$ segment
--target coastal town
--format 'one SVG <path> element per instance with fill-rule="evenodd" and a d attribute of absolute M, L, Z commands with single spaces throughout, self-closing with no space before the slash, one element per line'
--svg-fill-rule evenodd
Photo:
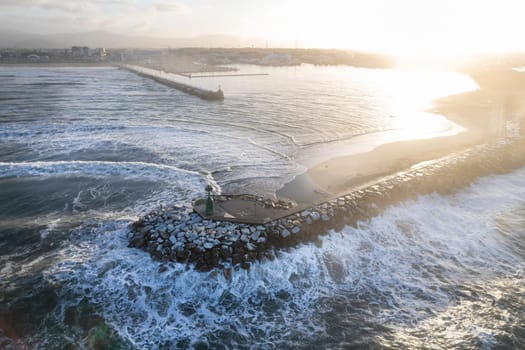
<path fill-rule="evenodd" d="M 302 64 L 310 64 L 318 66 L 326 66 L 343 65 L 367 68 L 394 68 L 398 63 L 395 57 L 384 54 L 338 49 L 276 48 L 211 48 L 193 47 L 148 49 L 134 48 L 107 48 L 82 46 L 78 45 L 67 48 L 0 48 L 0 65 L 22 64 L 59 65 L 63 64 L 84 65 L 99 65 L 136 64 L 157 69 L 162 69 L 176 73 L 213 72 L 224 70 L 224 66 L 241 64 L 265 66 L 298 66 Z M 525 54 L 518 53 L 492 54 L 469 56 L 464 56 L 451 66 L 447 61 L 442 62 L 443 68 L 452 68 L 459 71 L 466 72 L 476 69 L 482 69 L 498 67 L 505 68 L 525 66 Z"/>
<path fill-rule="evenodd" d="M 127 63 L 140 64 L 148 66 L 173 66 L 184 67 L 189 71 L 201 71 L 207 68 L 221 65 L 240 64 L 251 64 L 267 66 L 290 66 L 299 65 L 304 63 L 318 65 L 350 65 L 363 67 L 386 68 L 392 67 L 394 63 L 392 59 L 385 55 L 333 49 L 295 49 L 251 48 L 177 48 L 155 49 L 122 49 L 92 48 L 85 46 L 72 46 L 71 48 L 63 49 L 5 48 L 0 50 L 0 64 L 63 64 L 67 63 L 86 64 L 114 64 Z"/>

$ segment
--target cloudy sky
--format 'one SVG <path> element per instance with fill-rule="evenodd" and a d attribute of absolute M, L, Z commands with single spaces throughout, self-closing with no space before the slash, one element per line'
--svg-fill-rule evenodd
<path fill-rule="evenodd" d="M 525 30 L 524 10 L 525 1 L 520 0 L 303 0 L 86 0 L 0 0 L 0 27 L 43 34 L 102 30 L 122 34 L 168 37 L 184 37 L 214 34 L 228 34 L 243 38 L 257 37 L 281 45 L 305 47 L 328 47 L 349 48 L 398 53 L 436 54 L 518 50 L 525 50 L 525 40 L 521 37 Z"/>

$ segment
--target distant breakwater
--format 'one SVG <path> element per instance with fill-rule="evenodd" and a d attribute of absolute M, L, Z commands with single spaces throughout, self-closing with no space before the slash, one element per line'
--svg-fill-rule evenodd
<path fill-rule="evenodd" d="M 142 77 L 148 78 L 166 86 L 179 90 L 188 94 L 193 95 L 205 100 L 214 101 L 220 101 L 224 100 L 224 93 L 219 89 L 216 91 L 207 90 L 171 80 L 152 74 L 150 74 L 134 66 L 128 65 L 123 65 L 119 68 L 129 71 L 138 75 Z"/>
<path fill-rule="evenodd" d="M 214 222 L 205 220 L 193 211 L 191 203 L 158 210 L 151 213 L 133 223 L 130 235 L 130 246 L 142 249 L 149 252 L 155 260 L 176 262 L 193 264 L 198 271 L 208 271 L 214 268 L 223 268 L 227 275 L 235 265 L 248 270 L 253 262 L 266 259 L 274 259 L 279 250 L 296 246 L 301 243 L 312 242 L 320 243 L 319 237 L 332 230 L 339 231 L 346 225 L 356 227 L 359 221 L 367 220 L 382 213 L 389 206 L 430 193 L 449 194 L 483 176 L 506 173 L 525 166 L 525 140 L 520 138 L 497 143 L 480 145 L 459 153 L 417 165 L 407 170 L 382 179 L 375 183 L 361 187 L 345 195 L 278 220 L 262 225 L 239 224 L 227 222 Z"/>

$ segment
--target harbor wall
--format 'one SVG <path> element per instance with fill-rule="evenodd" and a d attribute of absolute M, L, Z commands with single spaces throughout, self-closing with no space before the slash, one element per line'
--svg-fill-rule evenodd
<path fill-rule="evenodd" d="M 120 68 L 131 72 L 143 77 L 151 79 L 163 85 L 173 88 L 191 95 L 196 96 L 202 99 L 212 101 L 220 101 L 224 100 L 224 95 L 222 90 L 213 91 L 200 88 L 172 80 L 167 79 L 147 72 L 143 70 L 139 67 L 128 65 L 121 65 Z"/>

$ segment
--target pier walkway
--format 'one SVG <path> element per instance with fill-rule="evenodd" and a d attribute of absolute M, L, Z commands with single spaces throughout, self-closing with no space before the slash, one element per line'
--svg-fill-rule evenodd
<path fill-rule="evenodd" d="M 168 79 L 167 77 L 163 77 L 161 71 L 157 71 L 155 70 L 134 65 L 122 65 L 118 68 L 132 72 L 140 76 L 148 78 L 153 80 L 159 83 L 176 89 L 191 95 L 193 95 L 205 100 L 214 101 L 220 101 L 224 100 L 224 95 L 222 90 L 213 91 L 200 88 L 183 83 Z"/>
<path fill-rule="evenodd" d="M 206 208 L 205 199 L 199 199 L 193 203 L 193 209 L 204 219 L 216 221 L 224 221 L 251 224 L 264 224 L 277 219 L 289 216 L 303 209 L 295 203 L 282 200 L 277 200 L 265 199 L 261 197 L 250 194 L 242 194 L 240 195 L 213 195 L 214 208 L 212 216 L 206 213 Z"/>

